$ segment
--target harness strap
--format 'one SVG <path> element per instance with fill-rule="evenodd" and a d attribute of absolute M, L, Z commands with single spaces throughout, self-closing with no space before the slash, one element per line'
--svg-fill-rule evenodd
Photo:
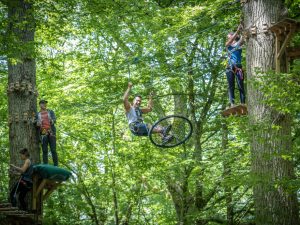
<path fill-rule="evenodd" d="M 140 122 L 137 121 L 135 122 L 133 122 L 129 124 L 129 127 L 132 132 L 137 133 L 139 129 L 139 127 L 137 127 L 137 124 Z"/>

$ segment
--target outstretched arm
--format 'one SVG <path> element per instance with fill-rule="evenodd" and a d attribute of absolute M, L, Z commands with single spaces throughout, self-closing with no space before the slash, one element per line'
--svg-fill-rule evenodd
<path fill-rule="evenodd" d="M 242 29 L 242 25 L 240 24 L 237 30 L 225 44 L 226 48 L 227 47 L 232 44 L 235 39 L 237 36 L 240 30 Z"/>
<path fill-rule="evenodd" d="M 149 100 L 148 101 L 147 108 L 144 108 L 140 110 L 144 113 L 148 113 L 152 111 L 153 105 L 153 100 L 152 96 L 153 98 L 153 93 L 150 93 Z"/>
<path fill-rule="evenodd" d="M 126 112 L 128 112 L 130 109 L 130 104 L 128 100 L 129 94 L 130 91 L 133 85 L 130 81 L 128 84 L 128 87 L 124 94 L 123 99 L 124 107 Z"/>
<path fill-rule="evenodd" d="M 18 167 L 12 164 L 9 165 L 19 172 L 23 173 L 27 170 L 30 165 L 30 160 L 28 159 L 26 159 L 24 165 L 22 167 Z"/>

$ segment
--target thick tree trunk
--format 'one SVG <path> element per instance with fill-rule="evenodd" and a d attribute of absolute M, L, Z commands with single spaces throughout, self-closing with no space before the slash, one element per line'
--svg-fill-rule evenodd
<path fill-rule="evenodd" d="M 22 0 L 11 0 L 7 2 L 9 25 L 7 33 L 8 67 L 8 103 L 9 125 L 10 157 L 10 163 L 20 166 L 24 164 L 23 163 L 20 158 L 19 150 L 23 148 L 28 148 L 30 152 L 32 161 L 34 163 L 38 163 L 40 160 L 37 133 L 36 129 L 33 123 L 34 117 L 36 110 L 36 101 L 37 97 L 36 86 L 36 63 L 34 57 L 34 35 L 35 29 L 32 4 L 28 1 Z M 16 177 L 12 176 L 10 178 L 10 186 Z"/>
<path fill-rule="evenodd" d="M 295 225 L 299 224 L 298 211 L 296 193 L 291 193 L 284 187 L 283 183 L 293 178 L 294 174 L 292 162 L 288 160 L 283 159 L 282 155 L 290 154 L 291 148 L 291 118 L 287 115 L 281 114 L 264 103 L 265 97 L 264 93 L 254 86 L 252 82 L 258 77 L 258 71 L 265 72 L 274 68 L 275 38 L 273 33 L 264 33 L 260 32 L 264 23 L 269 24 L 280 21 L 280 14 L 283 8 L 283 0 L 251 0 L 244 5 L 245 23 L 245 27 L 249 28 L 252 24 L 257 26 L 259 33 L 250 37 L 247 49 L 247 72 L 249 84 L 248 89 L 248 103 L 250 124 L 253 128 L 253 132 L 251 135 L 252 171 L 256 181 L 254 188 L 254 197 L 256 221 L 256 225 Z"/>

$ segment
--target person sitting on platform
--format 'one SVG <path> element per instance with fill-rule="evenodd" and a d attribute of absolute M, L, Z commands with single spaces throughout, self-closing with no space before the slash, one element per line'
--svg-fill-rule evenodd
<path fill-rule="evenodd" d="M 133 84 L 129 81 L 128 86 L 128 87 L 124 94 L 123 99 L 124 106 L 126 115 L 129 125 L 129 127 L 132 133 L 137 136 L 148 136 L 148 133 L 152 125 L 148 124 L 144 124 L 142 114 L 144 114 L 148 113 L 152 111 L 153 105 L 152 95 L 150 95 L 147 107 L 145 108 L 140 109 L 140 107 L 142 102 L 142 98 L 139 94 L 135 96 L 132 104 L 129 103 L 128 99 L 130 90 L 132 89 Z M 172 140 L 174 136 L 168 134 L 171 128 L 171 125 L 168 125 L 168 126 L 164 128 L 162 127 L 158 127 L 153 130 L 153 132 L 157 133 L 161 136 L 162 140 L 166 143 Z"/>
<path fill-rule="evenodd" d="M 20 179 L 15 184 L 12 189 L 10 193 L 10 203 L 11 201 L 13 207 L 17 206 L 16 196 L 19 192 L 19 197 L 20 209 L 25 210 L 27 210 L 27 205 L 25 201 L 25 197 L 28 192 L 32 187 L 32 178 L 33 166 L 30 159 L 30 155 L 28 149 L 24 148 L 23 149 L 19 151 L 21 159 L 25 162 L 24 163 L 22 167 L 19 167 L 12 164 L 10 164 L 11 170 L 11 172 L 18 174 L 21 174 Z"/>
<path fill-rule="evenodd" d="M 56 129 L 55 125 L 56 119 L 54 112 L 51 110 L 47 109 L 47 101 L 45 100 L 40 100 L 39 104 L 40 106 L 40 112 L 37 113 L 36 118 L 37 122 L 36 124 L 39 129 L 39 133 L 41 138 L 42 149 L 43 155 L 43 162 L 44 164 L 48 164 L 48 145 L 50 145 L 50 149 L 52 156 L 54 166 L 58 166 L 58 158 L 56 150 Z"/>
<path fill-rule="evenodd" d="M 225 45 L 226 45 L 226 49 L 228 53 L 228 61 L 226 70 L 226 74 L 228 83 L 228 90 L 230 103 L 231 107 L 233 107 L 235 102 L 234 92 L 235 86 L 235 79 L 236 79 L 240 96 L 240 100 L 241 104 L 245 104 L 245 96 L 244 83 L 244 79 L 241 62 L 242 60 L 242 49 L 241 47 L 243 43 L 243 39 L 242 36 L 237 35 L 242 28 L 241 24 L 240 26 L 239 24 L 238 30 L 234 33 L 230 32 L 227 36 L 228 39 Z"/>

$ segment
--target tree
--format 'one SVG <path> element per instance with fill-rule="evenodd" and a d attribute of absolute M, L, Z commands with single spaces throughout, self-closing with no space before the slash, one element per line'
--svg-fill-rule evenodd
<path fill-rule="evenodd" d="M 37 163 L 40 161 L 37 132 L 33 122 L 35 117 L 37 93 L 36 86 L 36 66 L 34 48 L 34 36 L 35 32 L 34 11 L 31 1 L 19 0 L 14 0 L 12 1 L 5 1 L 8 11 L 8 22 L 7 37 L 6 41 L 7 47 L 8 79 L 8 86 L 7 90 L 8 96 L 9 133 L 10 151 L 10 163 L 17 165 L 21 165 L 22 163 L 20 158 L 19 151 L 22 148 L 28 148 L 30 152 L 32 161 L 33 163 Z M 15 181 L 15 177 L 11 176 L 10 184 Z"/>
<path fill-rule="evenodd" d="M 291 132 L 291 116 L 275 109 L 265 103 L 267 98 L 265 93 L 253 83 L 262 76 L 267 76 L 267 72 L 273 69 L 275 64 L 274 58 L 275 46 L 275 41 L 274 34 L 259 33 L 249 38 L 247 52 L 247 73 L 249 82 L 248 91 L 248 99 L 249 117 L 250 123 L 253 129 L 251 133 L 251 139 L 250 143 L 252 156 L 252 172 L 255 180 L 253 193 L 255 206 L 256 224 L 285 225 L 289 224 L 294 225 L 299 224 L 298 210 L 296 193 L 289 190 L 286 183 L 290 180 L 294 178 L 294 174 L 292 161 L 284 156 L 291 154 L 291 143 L 292 139 Z M 279 21 L 281 13 L 284 9 L 282 0 L 259 0 L 257 1 L 249 1 L 244 6 L 244 12 L 245 16 L 244 21 L 247 28 L 255 24 L 260 32 L 264 23 L 270 25 L 270 23 Z"/>

